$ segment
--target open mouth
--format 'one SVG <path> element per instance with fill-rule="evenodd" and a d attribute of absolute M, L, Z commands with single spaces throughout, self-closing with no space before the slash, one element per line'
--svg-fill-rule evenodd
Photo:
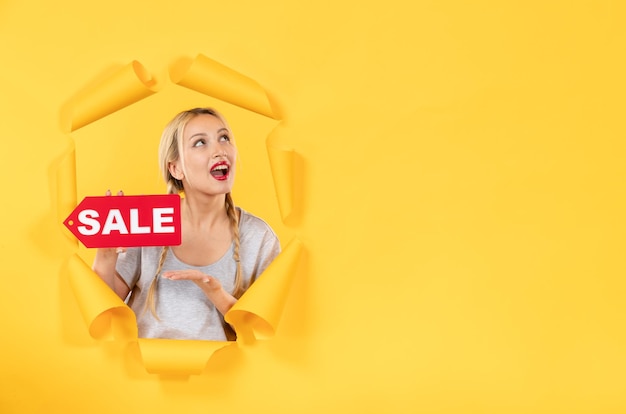
<path fill-rule="evenodd" d="M 211 168 L 210 173 L 215 179 L 220 180 L 225 180 L 228 178 L 229 172 L 229 167 L 227 163 L 225 162 L 221 162 L 216 164 Z"/>

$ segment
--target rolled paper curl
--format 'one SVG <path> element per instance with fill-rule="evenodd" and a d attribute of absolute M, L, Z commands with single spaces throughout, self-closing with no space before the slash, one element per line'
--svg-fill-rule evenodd
<path fill-rule="evenodd" d="M 282 148 L 268 143 L 267 148 L 273 180 L 276 192 L 279 208 L 283 222 L 287 220 L 292 213 L 294 208 L 294 165 L 295 153 L 293 149 L 287 148 Z"/>
<path fill-rule="evenodd" d="M 139 61 L 132 61 L 94 85 L 81 91 L 65 105 L 62 111 L 62 126 L 66 131 L 71 132 L 143 99 L 157 92 L 157 82 Z"/>
<path fill-rule="evenodd" d="M 239 339 L 246 344 L 258 339 L 265 339 L 274 335 L 281 319 L 293 280 L 298 271 L 299 260 L 303 251 L 302 242 L 295 237 L 274 260 L 225 316 L 225 320 L 234 327 Z"/>
<path fill-rule="evenodd" d="M 254 80 L 201 54 L 192 60 L 187 58 L 181 59 L 170 67 L 170 78 L 172 82 L 182 86 L 271 118 L 278 119 L 277 115 L 265 90 Z"/>
<path fill-rule="evenodd" d="M 234 342 L 222 341 L 209 341 L 187 340 L 183 341 L 170 339 L 146 339 L 140 338 L 138 341 L 139 348 L 143 362 L 147 372 L 155 374 L 186 375 L 194 374 L 195 375 L 202 373 L 212 355 L 217 351 L 228 346 L 234 345 Z"/>
<path fill-rule="evenodd" d="M 77 204 L 76 187 L 76 174 L 75 149 L 72 141 L 72 146 L 61 159 L 57 167 L 56 207 L 57 219 L 58 223 L 63 223 L 64 219 L 71 213 Z M 65 226 L 61 225 L 63 231 L 77 247 L 79 241 L 69 232 Z"/>
<path fill-rule="evenodd" d="M 69 262 L 69 281 L 90 334 L 94 339 L 121 340 L 131 341 L 137 338 L 137 325 L 134 313 L 78 255 L 74 253 Z"/>

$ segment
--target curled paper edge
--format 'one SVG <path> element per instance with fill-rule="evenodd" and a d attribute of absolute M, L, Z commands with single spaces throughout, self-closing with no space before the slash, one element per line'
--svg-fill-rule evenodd
<path fill-rule="evenodd" d="M 128 340 L 133 340 L 137 338 L 137 325 L 134 313 L 75 252 L 70 258 L 68 265 L 69 280 L 81 313 L 88 327 L 90 335 L 95 339 L 102 339 L 111 340 L 115 339 Z"/>
<path fill-rule="evenodd" d="M 208 362 L 215 352 L 228 346 L 236 345 L 235 341 L 213 341 L 191 340 L 159 339 L 138 338 L 138 343 L 144 366 L 148 373 L 155 374 L 188 375 L 202 373 Z"/>
<path fill-rule="evenodd" d="M 157 92 L 156 81 L 141 63 L 135 60 L 117 70 L 96 84 L 78 93 L 64 105 L 61 111 L 61 127 L 67 133 L 72 132 L 93 122 L 145 98 L 153 93 Z"/>
<path fill-rule="evenodd" d="M 232 325 L 237 333 L 238 341 L 240 340 L 244 343 L 250 343 L 257 339 L 265 339 L 274 335 L 280 321 L 289 294 L 290 288 L 297 272 L 299 260 L 304 248 L 302 243 L 298 238 L 294 238 L 288 244 L 225 316 L 225 321 Z"/>
<path fill-rule="evenodd" d="M 72 141 L 72 148 L 64 155 L 57 167 L 56 176 L 57 181 L 56 192 L 56 213 L 57 221 L 60 225 L 64 233 L 77 248 L 78 246 L 78 241 L 75 236 L 68 231 L 66 227 L 62 224 L 65 219 L 73 210 L 77 204 L 76 189 L 76 176 L 75 149 Z"/>
<path fill-rule="evenodd" d="M 179 60 L 172 65 L 169 72 L 171 81 L 179 85 L 268 117 L 278 120 L 276 112 L 266 91 L 254 80 L 218 62 L 199 53 L 193 61 L 187 58 Z"/>
<path fill-rule="evenodd" d="M 267 146 L 268 155 L 279 208 L 283 222 L 287 220 L 293 211 L 294 203 L 294 167 L 295 151 L 291 149 L 280 148 L 268 143 Z"/>

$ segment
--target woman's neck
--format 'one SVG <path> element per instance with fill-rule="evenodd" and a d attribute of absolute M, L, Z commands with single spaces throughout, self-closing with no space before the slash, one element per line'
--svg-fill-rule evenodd
<path fill-rule="evenodd" d="M 194 228 L 210 228 L 223 222 L 228 219 L 225 202 L 225 194 L 214 196 L 205 196 L 201 197 L 185 195 L 181 204 L 181 212 L 183 219 L 188 221 Z"/>

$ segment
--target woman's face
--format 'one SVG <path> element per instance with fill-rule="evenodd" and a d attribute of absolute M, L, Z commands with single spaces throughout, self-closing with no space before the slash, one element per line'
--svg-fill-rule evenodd
<path fill-rule="evenodd" d="M 197 191 L 210 195 L 224 194 L 230 192 L 234 183 L 235 165 L 237 150 L 231 139 L 231 133 L 220 119 L 207 113 L 195 117 L 188 122 L 184 129 L 181 144 L 181 158 L 170 164 L 170 171 L 174 177 L 182 181 L 186 193 Z"/>

